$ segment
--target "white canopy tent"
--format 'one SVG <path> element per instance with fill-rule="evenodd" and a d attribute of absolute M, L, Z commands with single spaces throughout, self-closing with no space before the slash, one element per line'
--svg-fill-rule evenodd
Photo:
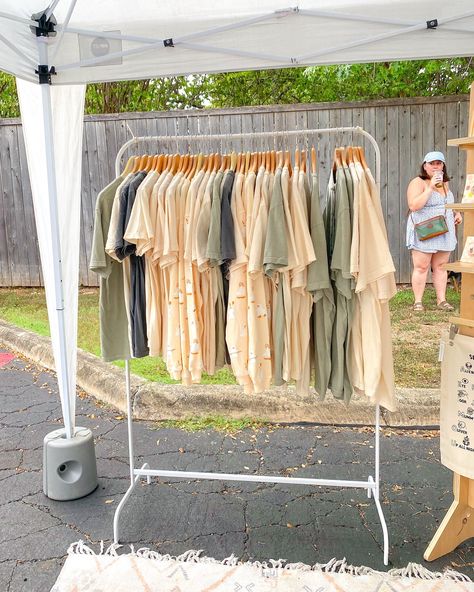
<path fill-rule="evenodd" d="M 17 80 L 47 299 L 54 353 L 67 437 L 74 435 L 80 192 L 80 163 L 82 151 L 82 127 L 85 83 L 145 78 L 172 75 L 325 64 L 352 63 L 474 55 L 474 7 L 471 0 L 409 0 L 301 0 L 295 7 L 282 0 L 196 1 L 188 0 L 55 0 L 45 7 L 45 0 L 0 0 L 0 69 L 15 75 Z"/>

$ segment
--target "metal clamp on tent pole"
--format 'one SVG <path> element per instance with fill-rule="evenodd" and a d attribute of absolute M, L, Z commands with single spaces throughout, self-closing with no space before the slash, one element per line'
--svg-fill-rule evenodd
<path fill-rule="evenodd" d="M 436 29 L 438 26 L 438 20 L 436 19 L 432 19 L 427 21 L 426 20 L 427 29 Z"/>
<path fill-rule="evenodd" d="M 45 11 L 31 15 L 31 19 L 39 24 L 37 26 L 33 25 L 29 28 L 36 34 L 37 37 L 51 37 L 56 36 L 57 33 L 55 29 L 57 22 L 56 18 L 52 14 L 48 19 L 46 11 Z"/>
<path fill-rule="evenodd" d="M 163 40 L 164 47 L 174 47 L 174 43 L 172 38 L 168 38 Z"/>
<path fill-rule="evenodd" d="M 56 75 L 56 71 L 53 65 L 50 69 L 48 65 L 38 65 L 38 69 L 34 71 L 38 76 L 39 80 L 39 84 L 51 84 L 51 76 Z"/>
<path fill-rule="evenodd" d="M 52 14 L 48 17 L 45 9 L 45 11 L 38 13 L 32 15 L 31 19 L 37 23 L 37 25 L 31 25 L 30 28 L 33 33 L 38 37 L 54 37 L 57 33 L 55 29 L 57 22 L 56 18 Z M 51 76 L 57 74 L 54 66 L 50 67 L 40 63 L 34 73 L 38 74 L 39 84 L 51 84 Z"/>

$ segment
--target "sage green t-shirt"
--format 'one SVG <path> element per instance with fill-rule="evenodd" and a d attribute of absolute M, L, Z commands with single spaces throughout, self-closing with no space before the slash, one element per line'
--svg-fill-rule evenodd
<path fill-rule="evenodd" d="M 105 361 L 130 358 L 130 346 L 128 332 L 128 323 L 124 296 L 123 277 L 123 265 L 110 257 L 105 250 L 110 222 L 112 208 L 117 189 L 122 182 L 124 178 L 118 177 L 98 194 L 96 205 L 90 265 L 90 269 L 100 276 L 100 302 L 99 300 L 101 355 Z"/>
<path fill-rule="evenodd" d="M 313 296 L 314 303 L 312 315 L 314 338 L 313 346 L 314 350 L 313 354 L 315 373 L 315 390 L 323 399 L 327 390 L 331 372 L 331 346 L 333 326 L 335 314 L 335 307 L 333 289 L 330 282 L 327 256 L 326 237 L 320 204 L 317 174 L 313 172 L 311 191 L 305 187 L 310 200 L 310 231 L 316 258 L 317 259 L 308 266 L 307 289 Z"/>

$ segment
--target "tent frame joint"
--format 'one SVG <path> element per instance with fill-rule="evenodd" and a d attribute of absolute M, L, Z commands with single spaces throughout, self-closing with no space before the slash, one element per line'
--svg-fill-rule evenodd
<path fill-rule="evenodd" d="M 52 80 L 51 76 L 57 74 L 54 66 L 50 67 L 47 65 L 39 65 L 35 72 L 38 76 L 39 84 L 47 84 L 51 85 Z"/>
<path fill-rule="evenodd" d="M 164 39 L 163 42 L 164 47 L 174 47 L 174 43 L 173 38 L 166 38 L 168 39 Z"/>
<path fill-rule="evenodd" d="M 426 23 L 427 29 L 436 29 L 438 26 L 438 20 L 437 18 L 426 21 Z"/>
<path fill-rule="evenodd" d="M 31 20 L 36 22 L 38 26 L 32 25 L 30 28 L 37 37 L 52 37 L 56 36 L 57 32 L 55 28 L 57 24 L 57 19 L 51 14 L 48 18 L 47 10 L 32 15 Z"/>

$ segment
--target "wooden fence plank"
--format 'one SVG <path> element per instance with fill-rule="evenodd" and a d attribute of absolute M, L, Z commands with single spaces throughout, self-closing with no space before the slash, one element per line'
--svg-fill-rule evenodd
<path fill-rule="evenodd" d="M 387 126 L 387 190 L 389 198 L 387 204 L 386 224 L 391 254 L 397 271 L 396 276 L 397 282 L 405 281 L 400 278 L 400 200 L 399 153 L 398 140 L 399 132 L 398 109 L 394 107 L 387 107 Z"/>
<path fill-rule="evenodd" d="M 31 188 L 26 156 L 26 152 L 22 130 L 20 124 L 17 127 L 17 134 L 19 145 L 20 172 L 22 181 L 23 200 L 25 209 L 25 233 L 28 237 L 28 244 L 30 273 L 31 286 L 39 286 L 43 285 L 43 279 L 39 249 Z M 1 215 L 0 217 L 0 226 L 1 224 Z"/>
<path fill-rule="evenodd" d="M 4 208 L 4 213 L 5 233 L 7 245 L 7 259 L 10 269 L 11 285 L 16 286 L 21 286 L 21 273 L 23 254 L 23 232 L 17 217 L 17 206 L 15 199 L 11 169 L 12 165 L 11 152 L 11 136 L 13 132 L 12 126 L 2 128 L 2 134 L 0 138 L 0 167 L 2 171 L 2 188 Z"/>
<path fill-rule="evenodd" d="M 380 165 L 380 198 L 383 212 L 386 220 L 387 220 L 388 203 L 388 175 L 387 166 L 389 162 L 388 157 L 387 124 L 386 113 L 386 109 L 377 109 L 376 114 L 374 136 L 379 146 L 381 159 Z M 359 116 L 353 110 L 353 125 L 359 125 Z M 371 167 L 371 171 L 375 176 L 375 166 Z"/>
<path fill-rule="evenodd" d="M 2 286 L 12 286 L 12 265 L 10 262 L 10 252 L 7 233 L 10 217 L 10 207 L 8 191 L 5 191 L 4 177 L 7 175 L 7 170 L 3 170 L 3 166 L 0 166 L 0 181 L 2 190 L 0 192 L 0 281 L 2 282 Z M 0 138 L 0 148 L 2 147 L 3 129 Z"/>
<path fill-rule="evenodd" d="M 413 175 L 410 169 L 406 162 L 407 156 L 410 157 L 410 106 L 399 110 L 399 156 L 398 165 L 399 187 L 399 241 L 400 281 L 404 283 L 409 283 L 411 274 L 411 263 L 410 259 L 407 255 L 405 236 L 407 215 L 406 216 L 407 204 L 405 196 L 407 187 Z"/>

